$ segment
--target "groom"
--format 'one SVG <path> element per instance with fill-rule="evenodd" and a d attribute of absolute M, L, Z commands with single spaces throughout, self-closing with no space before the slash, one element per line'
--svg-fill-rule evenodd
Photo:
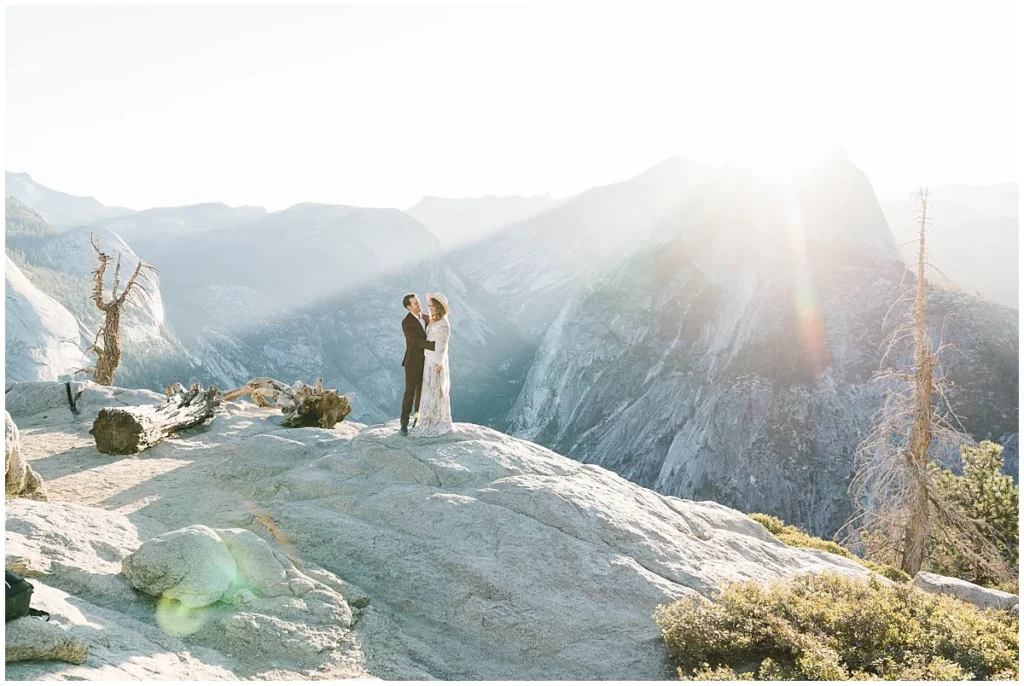
<path fill-rule="evenodd" d="M 403 305 L 409 313 L 402 321 L 402 328 L 406 341 L 406 352 L 402 363 L 405 369 L 405 390 L 402 401 L 401 416 L 401 435 L 408 435 L 408 420 L 413 407 L 418 412 L 419 408 L 424 366 L 424 349 L 434 350 L 435 342 L 427 340 L 425 329 L 429 319 L 422 311 L 420 303 L 416 295 L 411 293 L 404 296 Z"/>

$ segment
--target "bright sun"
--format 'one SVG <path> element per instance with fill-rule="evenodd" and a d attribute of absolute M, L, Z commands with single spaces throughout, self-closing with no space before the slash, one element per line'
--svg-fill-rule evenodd
<path fill-rule="evenodd" d="M 737 162 L 761 175 L 782 179 L 791 177 L 810 165 L 827 148 L 827 138 L 821 130 L 804 122 L 775 120 L 763 123 L 754 130 L 749 131 L 737 137 L 734 157 Z"/>

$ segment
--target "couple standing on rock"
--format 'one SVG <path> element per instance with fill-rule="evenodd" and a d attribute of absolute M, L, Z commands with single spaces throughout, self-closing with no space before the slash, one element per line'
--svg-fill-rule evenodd
<path fill-rule="evenodd" d="M 450 383 L 448 353 L 450 330 L 448 315 L 450 311 L 446 297 L 439 293 L 427 294 L 430 315 L 422 312 L 420 302 L 415 294 L 404 295 L 403 304 L 408 313 L 401 324 L 406 341 L 406 352 L 402 363 L 405 369 L 405 391 L 403 396 L 401 412 L 401 435 L 409 435 L 408 425 L 410 414 L 415 406 L 414 422 L 412 432 L 414 436 L 438 436 L 451 432 L 453 428 L 450 403 Z"/>

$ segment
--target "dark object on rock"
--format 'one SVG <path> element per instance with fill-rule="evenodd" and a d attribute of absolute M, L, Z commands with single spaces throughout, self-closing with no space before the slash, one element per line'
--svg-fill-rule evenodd
<path fill-rule="evenodd" d="M 45 616 L 49 622 L 49 613 L 31 608 L 31 599 L 34 586 L 19 575 L 5 568 L 5 623 L 12 620 L 27 616 L 38 617 Z"/>
<path fill-rule="evenodd" d="M 351 408 L 349 396 L 339 396 L 337 389 L 323 389 L 323 379 L 318 379 L 314 387 L 298 381 L 291 387 L 275 379 L 260 377 L 251 380 L 241 387 L 225 393 L 220 396 L 221 401 L 230 401 L 249 394 L 255 404 L 261 407 L 277 406 L 287 416 L 282 424 L 287 427 L 308 427 L 317 426 L 327 429 L 332 428 L 350 414 Z"/>
<path fill-rule="evenodd" d="M 69 406 L 71 410 L 74 415 L 78 415 L 80 412 L 76 405 L 76 396 L 73 396 L 71 389 L 71 382 L 65 382 L 65 386 L 66 394 L 68 400 Z M 82 393 L 79 391 L 79 395 Z"/>
<path fill-rule="evenodd" d="M 102 409 L 89 432 L 94 436 L 98 450 L 103 454 L 120 455 L 134 454 L 160 442 L 176 431 L 200 424 L 213 416 L 215 408 L 220 404 L 214 386 L 203 392 L 197 383 L 187 392 L 180 383 L 167 389 L 168 401 L 162 406 L 148 406 L 109 408 Z"/>

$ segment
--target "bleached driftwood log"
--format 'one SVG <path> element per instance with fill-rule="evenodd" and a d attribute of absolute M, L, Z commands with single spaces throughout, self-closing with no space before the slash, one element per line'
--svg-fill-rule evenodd
<path fill-rule="evenodd" d="M 90 430 L 95 439 L 98 451 L 105 454 L 122 455 L 137 453 L 159 442 L 176 431 L 199 424 L 212 417 L 219 401 L 216 389 L 212 385 L 205 392 L 196 383 L 187 391 L 179 382 L 166 389 L 168 397 L 166 403 L 160 406 L 115 407 L 102 409 Z"/>
<path fill-rule="evenodd" d="M 251 380 L 239 388 L 224 393 L 219 397 L 223 401 L 228 401 L 249 395 L 255 404 L 261 407 L 278 407 L 286 416 L 283 425 L 289 427 L 305 427 L 316 426 L 329 429 L 345 419 L 351 411 L 349 396 L 339 396 L 337 389 L 323 389 L 323 379 L 318 379 L 315 386 L 310 386 L 300 381 L 290 386 L 269 377 L 259 377 Z"/>

